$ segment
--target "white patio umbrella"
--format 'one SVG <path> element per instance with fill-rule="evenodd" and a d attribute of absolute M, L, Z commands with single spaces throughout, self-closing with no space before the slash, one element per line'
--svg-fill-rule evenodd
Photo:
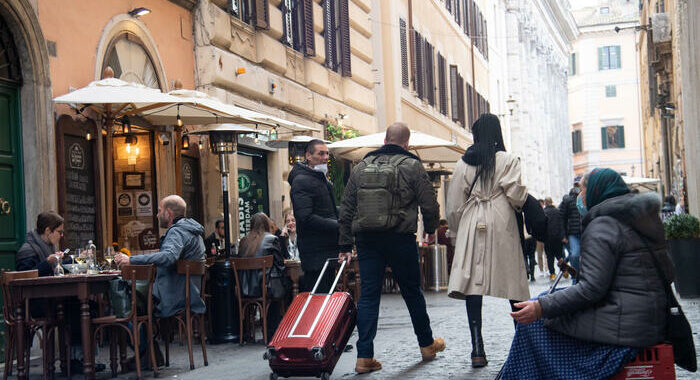
<path fill-rule="evenodd" d="M 426 163 L 435 162 L 456 162 L 466 150 L 455 143 L 420 132 L 412 130 L 409 142 L 409 151 L 413 153 Z M 354 161 L 359 161 L 368 153 L 384 145 L 385 132 L 377 133 L 340 141 L 333 143 L 328 146 L 332 153 L 337 157 Z"/>

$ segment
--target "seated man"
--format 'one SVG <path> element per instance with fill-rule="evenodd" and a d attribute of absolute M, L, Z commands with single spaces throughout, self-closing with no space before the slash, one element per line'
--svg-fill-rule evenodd
<path fill-rule="evenodd" d="M 157 266 L 157 274 L 153 288 L 154 304 L 154 316 L 159 317 L 170 317 L 185 308 L 185 276 L 177 274 L 176 262 L 180 259 L 197 261 L 205 259 L 205 250 L 202 235 L 204 228 L 196 221 L 184 217 L 186 210 L 186 203 L 180 196 L 170 195 L 160 201 L 157 217 L 161 228 L 168 228 L 160 243 L 160 252 L 130 257 L 119 253 L 115 258 L 115 262 L 119 265 L 131 264 L 138 265 L 153 264 Z M 192 312 L 200 314 L 205 312 L 205 305 L 200 296 L 201 276 L 190 276 L 190 299 Z"/>

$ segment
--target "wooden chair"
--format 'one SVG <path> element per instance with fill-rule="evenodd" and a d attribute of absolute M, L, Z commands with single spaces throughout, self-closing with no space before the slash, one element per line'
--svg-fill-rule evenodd
<path fill-rule="evenodd" d="M 190 307 L 191 298 L 190 276 L 201 276 L 200 296 L 205 303 L 204 292 L 206 284 L 206 262 L 202 261 L 178 260 L 177 263 L 177 274 L 185 276 L 185 309 L 179 312 L 172 317 L 161 319 L 161 335 L 164 339 L 165 345 L 165 354 L 166 366 L 169 366 L 169 347 L 172 322 L 175 321 L 179 327 L 185 330 L 187 341 L 190 365 L 191 370 L 195 368 L 193 358 L 193 349 L 192 345 L 193 335 L 193 320 L 197 320 L 204 365 L 208 367 L 208 362 L 206 350 L 206 334 L 205 325 L 206 313 L 202 314 L 193 314 Z"/>
<path fill-rule="evenodd" d="M 10 283 L 16 280 L 34 278 L 38 278 L 38 269 L 28 271 L 4 271 L 0 274 L 3 300 L 3 315 L 5 322 L 6 334 L 4 380 L 12 375 L 13 361 L 16 355 L 25 355 L 25 367 L 29 369 L 30 350 L 33 338 L 38 332 L 42 354 L 43 378 L 54 378 L 54 344 L 53 339 L 56 329 L 55 321 L 50 315 L 40 318 L 35 318 L 31 316 L 28 300 L 20 300 L 14 299 L 10 290 Z M 17 331 L 17 322 L 14 312 L 21 302 L 24 302 L 24 313 L 25 331 Z M 17 335 L 21 333 L 25 334 L 27 343 L 25 353 L 16 352 Z M 70 363 L 69 356 L 64 357 L 65 363 Z M 70 347 L 66 351 L 70 356 Z M 68 375 L 70 375 L 68 364 Z"/>
<path fill-rule="evenodd" d="M 116 355 L 117 339 L 126 334 L 134 348 L 137 378 L 142 380 L 141 367 L 141 361 L 139 349 L 139 331 L 142 324 L 146 325 L 149 348 L 154 377 L 158 377 L 158 368 L 155 356 L 153 326 L 153 299 L 152 295 L 153 285 L 156 275 L 156 267 L 152 265 L 123 265 L 121 271 L 123 280 L 131 282 L 131 312 L 125 317 L 118 317 L 114 315 L 105 316 L 91 319 L 94 329 L 93 338 L 94 342 L 102 330 L 108 327 L 111 331 L 109 335 L 110 343 L 110 365 L 113 378 L 117 373 L 117 359 Z M 146 314 L 139 314 L 137 307 L 137 290 L 136 281 L 148 281 L 148 286 Z M 122 372 L 126 372 L 125 363 L 122 361 Z M 126 323 L 131 323 L 131 329 Z"/>
<path fill-rule="evenodd" d="M 240 340 L 240 344 L 244 344 L 244 334 L 243 323 L 246 313 L 251 305 L 253 318 L 249 321 L 252 326 L 254 340 L 255 330 L 254 312 L 257 307 L 260 311 L 262 323 L 263 338 L 266 344 L 268 342 L 267 319 L 267 313 L 270 305 L 267 294 L 267 272 L 273 265 L 273 255 L 266 255 L 268 256 L 249 258 L 230 258 L 233 269 L 235 279 L 236 293 L 240 314 L 239 322 Z M 262 270 L 261 283 L 262 297 L 243 297 L 241 285 L 238 272 L 244 270 Z"/>

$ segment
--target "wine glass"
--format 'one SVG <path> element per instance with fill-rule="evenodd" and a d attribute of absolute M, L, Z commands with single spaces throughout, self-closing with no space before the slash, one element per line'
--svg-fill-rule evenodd
<path fill-rule="evenodd" d="M 107 247 L 105 252 L 104 257 L 105 261 L 107 261 L 108 267 L 107 269 L 110 270 L 112 269 L 112 263 L 114 259 L 114 248 L 110 246 L 111 247 Z"/>
<path fill-rule="evenodd" d="M 77 263 L 76 262 L 76 257 L 79 256 L 80 256 L 81 250 L 82 249 L 78 248 L 75 250 L 71 251 L 71 254 L 70 252 L 69 256 L 71 259 L 73 264 Z"/>
<path fill-rule="evenodd" d="M 74 252 L 74 254 L 70 255 L 73 260 L 74 263 L 81 264 L 84 262 L 85 258 L 85 254 L 81 248 L 77 248 Z"/>

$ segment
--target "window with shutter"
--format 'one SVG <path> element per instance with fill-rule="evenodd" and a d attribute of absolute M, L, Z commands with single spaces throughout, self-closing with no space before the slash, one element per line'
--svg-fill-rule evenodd
<path fill-rule="evenodd" d="M 294 37 L 293 4 L 293 0 L 285 0 L 280 3 L 280 9 L 282 13 L 283 17 L 283 27 L 284 31 L 282 39 L 283 43 L 289 46 L 294 46 Z"/>
<path fill-rule="evenodd" d="M 308 57 L 315 56 L 315 40 L 313 22 L 313 0 L 302 0 L 303 10 L 302 14 L 303 18 L 303 38 L 304 46 L 303 51 L 304 55 Z"/>
<path fill-rule="evenodd" d="M 400 27 L 399 31 L 400 35 L 401 61 L 402 86 L 408 89 L 409 85 L 408 60 L 408 52 L 406 31 L 406 22 L 402 19 L 399 20 Z"/>
<path fill-rule="evenodd" d="M 569 76 L 575 76 L 576 74 L 576 53 L 574 52 L 575 53 L 571 53 L 569 60 Z"/>
<path fill-rule="evenodd" d="M 464 82 L 462 76 L 458 74 L 457 77 L 457 91 L 458 113 L 458 119 L 461 124 L 461 127 L 464 128 L 466 127 L 465 116 L 465 110 L 464 87 Z"/>
<path fill-rule="evenodd" d="M 423 39 L 421 35 L 416 31 L 414 31 L 414 41 L 416 72 L 416 77 L 414 85 L 414 88 L 419 98 L 423 99 L 425 95 L 424 92 L 424 84 L 423 43 Z"/>
<path fill-rule="evenodd" d="M 599 71 L 615 69 L 621 68 L 620 46 L 606 46 L 598 48 L 599 60 Z"/>
<path fill-rule="evenodd" d="M 468 83 L 467 84 L 467 91 L 466 95 L 467 101 L 466 100 L 467 114 L 467 122 L 470 127 L 474 122 L 475 121 L 474 114 L 475 112 L 473 104 L 474 101 L 473 96 L 474 98 L 473 90 L 472 86 Z"/>
<path fill-rule="evenodd" d="M 452 13 L 452 1 L 454 0 L 445 0 L 445 4 L 446 8 L 449 13 Z"/>
<path fill-rule="evenodd" d="M 434 69 L 434 49 L 432 45 L 426 41 L 425 44 L 424 60 L 425 72 L 425 88 L 426 98 L 431 106 L 435 106 L 435 82 L 434 78 L 435 74 Z"/>
<path fill-rule="evenodd" d="M 470 35 L 469 28 L 470 25 L 469 20 L 469 0 L 457 0 L 462 2 L 463 16 L 463 20 L 462 24 L 464 33 L 468 36 Z"/>
<path fill-rule="evenodd" d="M 439 107 L 440 111 L 443 115 L 447 115 L 448 109 L 447 111 L 448 106 L 447 91 L 446 66 L 446 62 L 443 56 L 439 52 L 437 57 L 438 71 L 438 77 Z"/>
<path fill-rule="evenodd" d="M 339 14 L 340 28 L 338 37 L 340 48 L 340 55 L 341 59 L 340 63 L 341 69 L 341 74 L 344 76 L 351 76 L 351 61 L 350 36 L 349 7 L 348 0 L 337 0 L 339 3 Z"/>
<path fill-rule="evenodd" d="M 454 15 L 456 23 L 461 26 L 461 19 L 462 15 L 460 3 L 461 3 L 461 0 L 455 0 L 454 5 Z"/>
<path fill-rule="evenodd" d="M 281 41 L 295 50 L 306 54 L 306 42 L 305 35 L 306 31 L 305 16 L 305 8 L 304 3 L 308 0 L 283 0 L 280 4 L 280 9 L 282 12 L 284 33 Z M 311 51 L 314 51 L 313 43 L 310 47 Z M 310 21 L 313 22 L 312 18 Z"/>
<path fill-rule="evenodd" d="M 255 27 L 261 29 L 269 29 L 269 4 L 268 0 L 255 0 L 254 5 L 255 5 L 254 9 L 255 19 Z"/>
<path fill-rule="evenodd" d="M 573 153 L 578 153 L 582 152 L 582 131 L 580 130 L 576 130 L 572 131 L 572 147 Z"/>
<path fill-rule="evenodd" d="M 450 94 L 451 112 L 452 120 L 456 122 L 459 120 L 458 92 L 458 69 L 456 65 L 450 65 Z"/>
<path fill-rule="evenodd" d="M 228 11 L 230 14 L 248 24 L 253 24 L 255 16 L 255 0 L 228 0 Z"/>
<path fill-rule="evenodd" d="M 326 63 L 327 67 L 334 71 L 339 72 L 344 76 L 351 76 L 350 40 L 349 33 L 349 17 L 348 0 L 325 0 L 324 5 L 324 36 L 326 48 Z"/>
<path fill-rule="evenodd" d="M 338 62 L 336 45 L 337 45 L 334 31 L 336 31 L 334 13 L 333 9 L 335 4 L 333 0 L 324 0 L 324 39 L 326 58 L 326 66 L 332 70 L 337 71 L 338 66 Z"/>
<path fill-rule="evenodd" d="M 609 126 L 601 128 L 601 133 L 602 149 L 610 149 L 625 148 L 624 126 Z"/>

